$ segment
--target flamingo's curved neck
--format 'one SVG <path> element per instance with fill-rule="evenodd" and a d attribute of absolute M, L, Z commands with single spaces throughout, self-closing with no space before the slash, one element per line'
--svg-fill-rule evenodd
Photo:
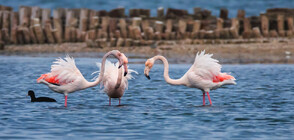
<path fill-rule="evenodd" d="M 164 65 L 164 78 L 167 83 L 174 85 L 183 85 L 184 83 L 182 78 L 178 79 L 171 79 L 169 76 L 169 65 L 167 59 L 165 57 L 158 55 L 159 56 L 155 56 L 154 59 L 156 60 L 158 59 L 162 61 Z"/>
<path fill-rule="evenodd" d="M 122 69 L 124 68 L 119 68 L 118 72 L 118 76 L 116 84 L 115 89 L 119 88 L 122 80 Z"/>
<path fill-rule="evenodd" d="M 111 51 L 107 53 L 103 56 L 101 67 L 99 76 L 95 81 L 91 82 L 89 82 L 87 87 L 92 87 L 97 85 L 101 82 L 104 75 L 105 67 L 106 58 L 110 55 L 114 55 L 115 57 L 115 53 L 112 51 Z"/>

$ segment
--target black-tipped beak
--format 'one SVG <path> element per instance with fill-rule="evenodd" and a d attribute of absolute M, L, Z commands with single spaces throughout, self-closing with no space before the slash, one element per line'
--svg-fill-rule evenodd
<path fill-rule="evenodd" d="M 123 64 L 119 65 L 118 69 L 119 69 L 123 66 L 121 65 Z"/>
<path fill-rule="evenodd" d="M 145 75 L 148 80 L 150 80 L 150 76 L 149 75 Z"/>
<path fill-rule="evenodd" d="M 128 75 L 127 74 L 127 72 L 124 72 L 124 76 Z"/>

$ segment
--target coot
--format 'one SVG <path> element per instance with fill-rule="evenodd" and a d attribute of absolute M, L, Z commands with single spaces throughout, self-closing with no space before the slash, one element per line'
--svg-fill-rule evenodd
<path fill-rule="evenodd" d="M 34 91 L 30 90 L 28 91 L 28 95 L 26 95 L 31 97 L 31 102 L 56 102 L 56 100 L 48 97 L 40 97 L 36 98 L 35 95 Z"/>

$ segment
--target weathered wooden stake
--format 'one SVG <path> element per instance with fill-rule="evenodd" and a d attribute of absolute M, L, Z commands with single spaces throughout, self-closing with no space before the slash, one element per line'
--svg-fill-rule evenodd
<path fill-rule="evenodd" d="M 285 35 L 284 24 L 284 15 L 278 15 L 277 18 L 277 24 L 278 34 L 282 37 L 286 36 Z"/>
<path fill-rule="evenodd" d="M 269 35 L 269 22 L 268 17 L 264 14 L 260 14 L 261 22 L 261 30 L 264 37 L 268 37 Z"/>

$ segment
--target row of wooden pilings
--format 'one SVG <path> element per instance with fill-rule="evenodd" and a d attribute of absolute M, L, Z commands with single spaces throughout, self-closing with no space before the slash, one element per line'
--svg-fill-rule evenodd
<path fill-rule="evenodd" d="M 150 9 L 129 9 L 129 16 L 125 16 L 125 8 L 120 8 L 114 9 L 108 12 L 104 10 L 99 11 L 87 9 L 66 9 L 62 8 L 54 9 L 52 13 L 50 9 L 44 9 L 37 7 L 20 6 L 18 12 L 13 11 L 12 7 L 0 6 L 0 42 L 7 44 L 35 44 L 52 43 L 75 42 L 87 42 L 88 46 L 95 47 L 120 46 L 137 46 L 152 45 L 155 41 L 166 40 L 184 40 L 189 39 L 192 45 L 194 40 L 205 39 L 240 39 L 270 37 L 292 37 L 294 33 L 294 25 L 293 21 L 294 13 L 294 9 L 286 9 L 282 8 L 268 9 L 266 13 L 260 14 L 259 16 L 245 17 L 245 10 L 239 10 L 235 18 L 228 18 L 228 9 L 221 9 L 219 17 L 213 16 L 209 10 L 198 8 L 194 8 L 194 13 L 190 14 L 185 10 L 168 8 L 165 15 L 164 8 L 157 8 L 157 17 L 150 17 Z"/>

